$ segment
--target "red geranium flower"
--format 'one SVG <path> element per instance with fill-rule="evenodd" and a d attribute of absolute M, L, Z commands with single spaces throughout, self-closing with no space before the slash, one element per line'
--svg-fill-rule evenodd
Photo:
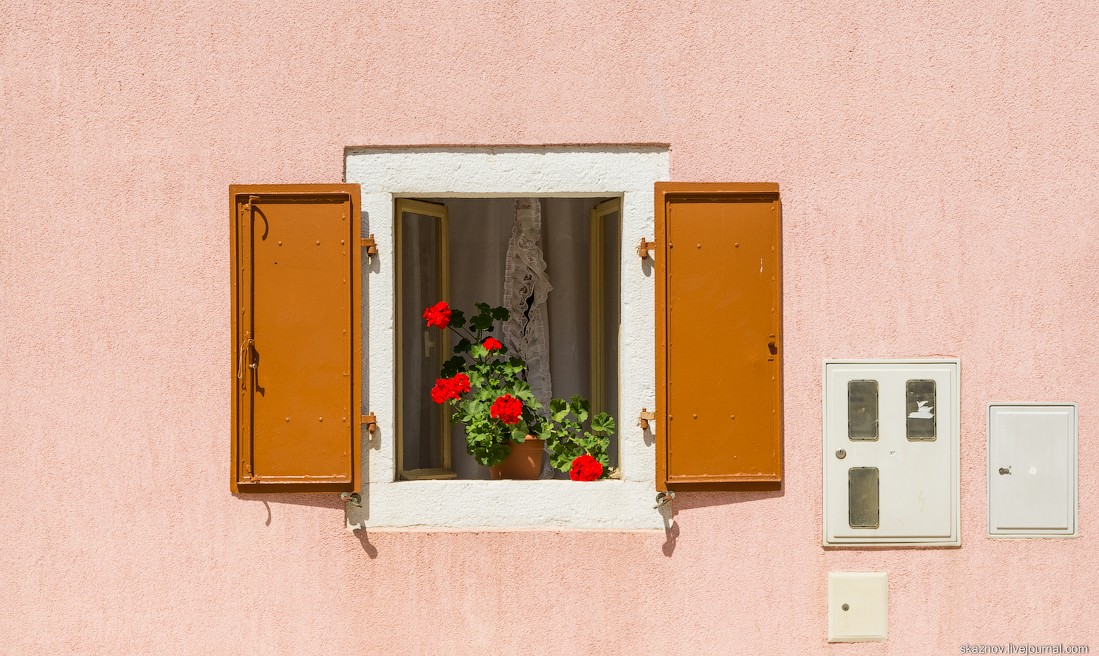
<path fill-rule="evenodd" d="M 451 309 L 445 301 L 441 301 L 427 308 L 422 315 L 425 320 L 428 327 L 437 327 L 441 329 L 447 328 L 450 322 L 451 316 Z"/>
<path fill-rule="evenodd" d="M 494 418 L 500 419 L 504 424 L 509 425 L 518 423 L 520 417 L 523 409 L 522 402 L 509 394 L 505 394 L 495 400 L 490 409 L 490 415 Z"/>
<path fill-rule="evenodd" d="M 433 401 L 438 404 L 441 404 L 451 398 L 451 387 L 449 379 L 436 379 L 436 382 L 430 393 Z"/>
<path fill-rule="evenodd" d="M 435 385 L 431 391 L 431 397 L 434 402 L 441 404 L 450 399 L 457 399 L 462 394 L 470 390 L 470 381 L 467 375 L 463 373 L 459 373 L 450 379 L 437 379 Z"/>
<path fill-rule="evenodd" d="M 573 461 L 570 472 L 570 479 L 574 481 L 592 481 L 599 480 L 603 473 L 603 467 L 593 456 L 585 454 L 578 457 Z"/>
<path fill-rule="evenodd" d="M 488 337 L 483 343 L 484 348 L 491 352 L 492 351 L 499 350 L 503 348 L 502 343 L 492 337 Z"/>

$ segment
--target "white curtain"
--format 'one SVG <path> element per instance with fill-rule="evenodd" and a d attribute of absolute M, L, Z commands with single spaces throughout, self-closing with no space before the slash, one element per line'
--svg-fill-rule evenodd
<path fill-rule="evenodd" d="M 501 326 L 505 341 L 527 365 L 527 380 L 535 396 L 546 407 L 552 396 L 552 386 L 547 329 L 547 299 L 552 288 L 546 271 L 547 265 L 543 257 L 541 221 L 541 202 L 536 198 L 515 200 L 515 217 L 504 265 L 504 306 L 509 312 L 509 319 Z"/>

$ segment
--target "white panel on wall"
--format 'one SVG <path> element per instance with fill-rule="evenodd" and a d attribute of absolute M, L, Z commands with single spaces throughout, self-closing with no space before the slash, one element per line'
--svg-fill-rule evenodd
<path fill-rule="evenodd" d="M 1077 501 L 1077 410 L 1076 404 L 991 403 L 988 407 L 988 512 L 989 534 L 996 537 L 1071 537 L 1076 535 Z"/>
<path fill-rule="evenodd" d="M 952 546 L 960 544 L 958 499 L 959 481 L 959 363 L 955 360 L 829 361 L 824 364 L 824 545 L 879 545 L 934 544 Z"/>
<path fill-rule="evenodd" d="M 888 580 L 885 572 L 828 572 L 828 642 L 841 642 L 885 641 L 887 635 Z"/>

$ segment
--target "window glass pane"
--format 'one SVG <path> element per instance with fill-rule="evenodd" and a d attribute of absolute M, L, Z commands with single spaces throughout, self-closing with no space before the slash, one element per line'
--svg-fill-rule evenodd
<path fill-rule="evenodd" d="M 476 303 L 483 302 L 495 306 L 504 304 L 504 289 L 506 256 L 515 220 L 515 198 L 460 198 L 456 199 L 429 199 L 433 202 L 445 204 L 448 209 L 448 228 L 449 290 L 452 307 L 465 311 L 468 317 L 477 312 Z M 489 479 L 488 469 L 480 465 L 468 454 L 464 429 L 461 424 L 450 424 L 452 466 L 458 479 Z M 498 332 L 494 336 L 505 341 L 503 335 Z"/>
<path fill-rule="evenodd" d="M 452 307 L 474 313 L 476 302 L 503 305 L 508 247 L 515 227 L 515 198 L 422 198 L 414 201 L 444 206 L 447 218 L 441 235 L 434 226 L 436 217 L 417 214 L 409 207 L 399 216 L 401 356 L 402 470 L 448 467 L 458 479 L 487 479 L 488 471 L 468 455 L 463 427 L 436 414 L 429 392 L 456 338 L 441 344 L 439 329 L 424 329 L 422 310 L 445 296 Z M 553 289 L 548 296 L 545 319 L 548 367 L 552 386 L 551 396 L 568 399 L 576 393 L 596 402 L 615 418 L 620 432 L 624 423 L 618 415 L 618 354 L 621 248 L 620 212 L 611 212 L 600 215 L 601 243 L 592 243 L 591 210 L 606 198 L 542 198 L 541 203 L 541 233 L 539 242 Z M 448 465 L 438 461 L 437 435 L 447 435 Z M 600 280 L 599 313 L 592 315 L 592 276 Z M 608 448 L 611 467 L 619 464 L 617 434 Z M 441 274 L 436 263 L 441 253 L 448 266 Z"/>
<path fill-rule="evenodd" d="M 936 437 L 936 384 L 934 380 L 908 380 L 906 388 L 907 439 L 911 441 L 934 441 Z"/>
<path fill-rule="evenodd" d="M 444 409 L 431 401 L 430 391 L 439 375 L 444 352 L 447 348 L 447 334 L 437 328 L 427 328 L 422 317 L 423 309 L 443 299 L 443 288 L 440 273 L 440 219 L 405 211 L 400 218 L 401 264 L 399 274 L 401 307 L 399 331 L 402 381 L 401 402 L 402 470 L 438 469 L 444 466 L 442 445 Z"/>
<path fill-rule="evenodd" d="M 620 212 L 615 212 L 602 218 L 603 233 L 602 256 L 604 298 L 603 325 L 603 362 L 604 372 L 602 396 L 604 406 L 602 409 L 616 419 L 616 436 L 612 438 L 609 450 L 610 466 L 614 467 L 619 465 L 619 441 L 617 437 L 625 424 L 618 412 L 618 379 L 620 286 L 619 281 L 620 257 L 621 248 L 620 239 Z"/>
<path fill-rule="evenodd" d="M 853 528 L 879 528 L 879 502 L 880 498 L 879 471 L 876 467 L 858 467 L 849 469 L 849 525 Z"/>
<path fill-rule="evenodd" d="M 878 420 L 879 416 L 878 401 L 878 382 L 874 380 L 853 380 L 848 382 L 848 423 L 849 439 L 876 441 L 878 437 Z"/>

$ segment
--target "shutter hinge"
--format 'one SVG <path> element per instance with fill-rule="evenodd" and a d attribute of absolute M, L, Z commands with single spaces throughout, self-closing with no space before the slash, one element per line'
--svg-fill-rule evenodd
<path fill-rule="evenodd" d="M 368 256 L 374 257 L 377 253 L 377 248 L 373 232 L 367 237 L 361 238 L 361 247 L 366 248 Z"/>
<path fill-rule="evenodd" d="M 646 241 L 645 238 L 642 238 L 637 249 L 638 256 L 643 259 L 649 256 L 649 251 L 655 250 L 656 245 L 656 241 Z"/>
<path fill-rule="evenodd" d="M 376 417 L 374 413 L 366 414 L 361 416 L 361 424 L 366 427 L 367 431 L 372 434 L 376 432 L 378 428 Z"/>
<path fill-rule="evenodd" d="M 639 418 L 638 425 L 644 432 L 650 429 L 649 421 L 655 421 L 656 417 L 656 412 L 649 412 L 646 408 L 642 408 Z"/>

